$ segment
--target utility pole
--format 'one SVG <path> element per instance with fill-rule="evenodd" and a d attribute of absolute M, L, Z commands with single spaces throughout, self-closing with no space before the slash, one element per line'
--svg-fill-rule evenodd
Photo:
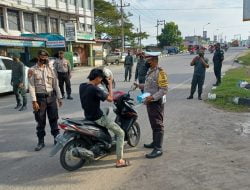
<path fill-rule="evenodd" d="M 141 19 L 139 15 L 139 35 L 140 33 L 139 38 L 139 46 L 140 52 L 142 50 L 141 39 L 141 33 L 142 35 L 141 30 Z"/>
<path fill-rule="evenodd" d="M 158 37 L 159 33 L 158 35 L 159 31 L 159 27 L 158 29 L 159 25 L 163 25 L 163 22 L 165 27 L 165 20 L 158 20 L 157 18 L 157 26 L 156 24 L 157 30 L 157 37 L 156 35 L 157 44 L 156 44 L 158 47 Z"/>
<path fill-rule="evenodd" d="M 126 7 L 130 6 L 130 4 L 125 4 L 124 5 L 123 0 L 120 0 L 120 4 L 119 8 L 120 6 L 121 16 L 121 26 L 122 32 L 121 33 L 122 47 L 122 52 L 124 52 L 125 43 L 124 28 L 124 15 L 123 8 Z"/>

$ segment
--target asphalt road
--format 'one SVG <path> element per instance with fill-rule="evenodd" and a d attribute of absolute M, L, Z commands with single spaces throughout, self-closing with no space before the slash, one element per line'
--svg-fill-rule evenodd
<path fill-rule="evenodd" d="M 151 141 L 151 130 L 144 105 L 138 108 L 139 116 L 139 123 L 141 127 L 142 135 L 140 144 L 135 148 L 125 147 L 125 156 L 133 163 L 130 167 L 119 169 L 114 168 L 115 155 L 110 155 L 75 172 L 66 172 L 59 163 L 59 154 L 52 158 L 49 157 L 49 152 L 53 146 L 53 139 L 48 125 L 46 129 L 46 146 L 41 152 L 34 152 L 34 147 L 37 142 L 35 131 L 35 123 L 30 103 L 27 111 L 21 112 L 14 110 L 15 100 L 13 95 L 0 96 L 0 189 L 32 189 L 74 190 L 79 189 L 99 190 L 124 189 L 151 189 L 156 190 L 161 189 L 178 190 L 189 189 L 193 190 L 214 189 L 241 190 L 249 189 L 250 185 L 249 177 L 250 173 L 249 167 L 250 163 L 250 139 L 245 135 L 239 135 L 239 129 L 245 124 L 249 122 L 249 114 L 228 113 L 216 109 L 197 99 L 197 94 L 193 100 L 185 100 L 189 93 L 193 70 L 189 65 L 194 55 L 178 55 L 161 58 L 160 65 L 167 71 L 170 85 L 167 100 L 165 116 L 165 126 L 164 153 L 162 157 L 152 160 L 146 160 L 144 155 L 149 151 L 143 148 L 143 143 Z M 73 101 L 65 100 L 63 106 L 60 110 L 60 117 L 78 117 L 83 115 L 80 105 L 78 91 L 79 84 L 85 81 L 89 70 L 75 69 L 72 80 Z M 124 83 L 123 66 L 110 66 L 114 73 L 118 90 L 128 90 L 132 83 Z M 245 50 L 237 48 L 228 50 L 225 55 L 224 70 L 234 67 L 232 60 Z M 205 91 L 202 97 L 206 99 L 207 93 L 215 81 L 212 64 L 206 74 Z M 205 55 L 211 60 L 212 54 Z M 112 104 L 103 104 L 104 107 Z M 140 92 L 136 91 L 134 97 Z"/>

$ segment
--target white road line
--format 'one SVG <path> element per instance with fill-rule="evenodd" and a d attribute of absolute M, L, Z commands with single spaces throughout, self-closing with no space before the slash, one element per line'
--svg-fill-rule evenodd
<path fill-rule="evenodd" d="M 11 105 L 4 106 L 0 106 L 0 109 L 3 109 L 13 107 L 15 106 L 15 104 L 11 104 Z"/>

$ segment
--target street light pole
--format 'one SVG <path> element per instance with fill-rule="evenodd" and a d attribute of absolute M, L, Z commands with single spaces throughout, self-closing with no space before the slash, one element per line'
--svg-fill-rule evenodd
<path fill-rule="evenodd" d="M 203 34 L 202 32 L 203 40 L 205 38 L 204 34 L 205 28 L 205 26 L 209 25 L 211 23 L 208 23 L 204 25 L 203 28 Z"/>

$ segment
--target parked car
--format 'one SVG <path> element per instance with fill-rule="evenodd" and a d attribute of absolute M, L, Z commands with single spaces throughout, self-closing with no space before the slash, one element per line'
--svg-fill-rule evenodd
<path fill-rule="evenodd" d="M 0 56 L 0 93 L 5 93 L 14 91 L 13 90 L 13 86 L 12 88 L 11 81 L 12 70 L 13 59 L 8 57 Z M 25 66 L 25 85 L 28 90 L 28 76 L 27 78 L 28 71 L 28 67 Z"/>
<path fill-rule="evenodd" d="M 110 64 L 114 64 L 114 63 L 118 65 L 119 63 L 123 63 L 125 62 L 125 58 L 127 55 L 127 53 L 118 52 L 114 52 L 109 54 L 108 54 L 104 60 L 104 61 L 106 65 L 112 63 Z"/>

